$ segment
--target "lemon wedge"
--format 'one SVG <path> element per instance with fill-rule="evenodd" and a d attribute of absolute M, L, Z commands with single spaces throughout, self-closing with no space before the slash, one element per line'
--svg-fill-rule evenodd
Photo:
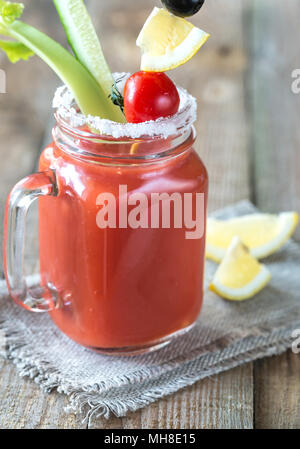
<path fill-rule="evenodd" d="M 196 27 L 186 20 L 171 14 L 167 10 L 155 7 L 145 23 L 136 41 L 137 46 L 141 48 L 142 52 L 141 70 L 147 71 L 162 72 L 173 69 L 183 64 L 193 57 L 197 51 L 201 48 L 210 35 Z"/>
<path fill-rule="evenodd" d="M 283 245 L 293 233 L 298 223 L 299 219 L 297 212 L 285 212 L 278 215 L 257 213 L 234 218 L 225 221 L 212 218 L 208 218 L 207 232 L 206 257 L 216 262 L 220 262 L 224 256 L 232 240 L 233 236 L 237 235 L 249 249 L 252 256 L 259 259 L 267 256 L 273 253 L 283 246 Z"/>
<path fill-rule="evenodd" d="M 269 270 L 255 259 L 250 253 L 248 249 L 236 235 L 232 240 L 232 241 L 223 259 L 216 272 L 212 282 L 210 285 L 210 289 L 224 298 L 230 300 L 242 300 L 250 298 L 264 288 L 269 281 L 271 277 Z"/>

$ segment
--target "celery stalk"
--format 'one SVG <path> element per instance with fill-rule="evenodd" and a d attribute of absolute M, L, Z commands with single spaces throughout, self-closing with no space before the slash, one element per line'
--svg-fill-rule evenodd
<path fill-rule="evenodd" d="M 105 93 L 107 100 L 112 106 L 112 116 L 115 121 L 125 122 L 124 116 L 118 106 L 114 106 L 109 98 L 114 82 L 113 78 L 105 58 L 96 32 L 83 0 L 53 0 L 66 33 L 70 45 L 76 57 L 82 64 L 94 77 Z"/>
<path fill-rule="evenodd" d="M 84 66 L 62 46 L 45 34 L 34 28 L 16 19 L 20 17 L 23 11 L 24 6 L 19 3 L 13 3 L 0 0 L 0 34 L 14 39 L 15 41 L 0 41 L 0 47 L 7 53 L 9 58 L 13 63 L 21 59 L 26 59 L 34 53 L 46 62 L 56 73 L 72 92 L 76 101 L 82 112 L 86 115 L 93 115 L 108 119 L 112 119 L 113 104 L 107 97 L 105 92 L 96 80 Z"/>
<path fill-rule="evenodd" d="M 109 110 L 105 107 L 107 103 L 102 101 L 105 95 L 101 88 L 93 78 L 75 58 L 57 43 L 44 34 L 22 22 L 16 21 L 10 27 L 9 34 L 30 49 L 47 63 L 57 74 L 61 79 L 71 90 L 81 110 L 85 114 L 98 115 L 102 117 L 109 117 Z"/>

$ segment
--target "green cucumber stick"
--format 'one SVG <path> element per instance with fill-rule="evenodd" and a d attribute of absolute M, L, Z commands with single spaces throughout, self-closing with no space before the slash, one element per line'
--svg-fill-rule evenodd
<path fill-rule="evenodd" d="M 15 39 L 16 41 L 0 40 L 0 48 L 5 51 L 12 62 L 16 62 L 21 59 L 27 60 L 31 56 L 35 54 L 44 60 L 56 73 L 72 92 L 77 103 L 84 114 L 89 115 L 89 114 L 99 116 L 103 118 L 110 118 L 110 109 L 107 105 L 106 99 L 106 95 L 90 73 L 65 49 L 59 44 L 43 33 L 32 27 L 16 19 L 22 15 L 24 5 L 19 3 L 13 3 L 0 0 L 0 34 Z"/>
<path fill-rule="evenodd" d="M 70 45 L 76 57 L 82 64 L 93 76 L 105 93 L 107 101 L 112 109 L 111 116 L 112 121 L 125 122 L 125 118 L 119 106 L 114 105 L 109 97 L 114 83 L 114 80 L 103 53 L 100 42 L 90 17 L 83 0 L 53 0 L 66 33 Z"/>

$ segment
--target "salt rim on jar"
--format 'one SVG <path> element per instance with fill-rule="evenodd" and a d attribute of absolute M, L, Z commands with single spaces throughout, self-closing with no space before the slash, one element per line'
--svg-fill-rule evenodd
<path fill-rule="evenodd" d="M 186 132 L 196 120 L 197 116 L 197 106 L 196 99 L 184 89 L 177 86 L 180 98 L 180 104 L 178 112 L 170 117 L 139 123 L 119 123 L 93 116 L 86 116 L 76 110 L 76 105 L 72 93 L 68 90 L 67 86 L 63 85 L 56 90 L 53 101 L 53 106 L 57 111 L 58 116 L 64 119 L 73 127 L 79 127 L 87 125 L 101 135 L 106 135 L 111 136 L 116 139 L 123 138 L 129 138 L 136 139 L 144 136 L 153 137 L 158 137 L 166 139 L 177 134 Z M 114 73 L 114 78 L 121 93 L 123 93 L 124 85 L 130 74 L 126 73 Z"/>

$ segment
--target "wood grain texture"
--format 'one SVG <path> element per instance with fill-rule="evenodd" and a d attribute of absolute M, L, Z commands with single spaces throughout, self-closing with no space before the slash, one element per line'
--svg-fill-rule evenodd
<path fill-rule="evenodd" d="M 211 185 L 210 208 L 214 209 L 247 196 L 249 191 L 247 159 L 247 127 L 243 99 L 243 75 L 246 57 L 243 48 L 236 44 L 242 35 L 241 21 L 242 9 L 241 0 L 230 7 L 223 18 L 223 26 L 226 31 L 226 40 L 219 30 L 220 22 L 216 13 L 222 6 L 221 1 L 211 1 L 211 7 L 201 19 L 216 37 L 210 48 L 203 51 L 198 60 L 191 61 L 190 70 L 178 69 L 174 75 L 177 81 L 188 88 L 199 100 L 199 108 L 203 110 L 198 128 L 199 137 L 197 148 L 211 172 Z M 245 428 L 252 427 L 252 365 L 245 366 L 200 382 L 139 412 L 122 419 L 112 419 L 108 422 L 102 419 L 97 420 L 92 427 L 98 428 L 136 427 L 151 428 L 186 428 L 190 427 L 211 428 Z M 136 2 L 129 1 L 125 10 L 120 9 L 120 1 L 113 1 L 107 14 L 108 3 L 103 4 L 103 14 L 99 14 L 99 2 L 90 2 L 91 12 L 104 37 L 103 46 L 107 51 L 109 61 L 114 70 L 132 70 L 140 55 L 134 45 L 135 38 L 152 5 L 151 1 L 143 2 L 142 7 L 137 10 Z M 11 424 L 16 427 L 23 425 L 36 428 L 48 426 L 48 421 L 37 421 L 38 413 L 32 421 L 29 413 L 22 411 L 23 401 L 14 408 L 15 421 Z M 54 393 L 49 396 L 54 397 L 59 409 L 53 410 L 51 425 L 59 428 L 67 425 L 74 428 L 79 426 L 78 420 L 60 423 L 60 416 L 58 412 L 62 407 L 62 398 Z M 44 403 L 43 394 L 36 388 L 32 388 L 32 401 L 44 404 L 47 410 L 43 411 L 44 416 L 51 416 L 51 408 Z M 15 381 L 23 395 L 27 395 L 23 390 L 33 382 L 24 383 L 15 376 Z M 13 369 L 5 364 L 3 370 L 10 376 Z M 128 26 L 133 14 L 135 18 L 134 26 Z M 232 22 L 239 24 L 235 30 L 232 26 Z M 10 392 L 10 397 L 14 397 L 15 390 Z M 232 164 L 236 169 L 233 178 Z M 118 47 L 122 41 L 122 51 Z M 246 404 L 244 414 L 242 404 Z M 224 44 L 227 49 L 224 53 Z"/>
<path fill-rule="evenodd" d="M 247 65 L 247 55 L 243 46 L 242 18 L 246 1 L 236 1 L 225 4 L 220 0 L 211 0 L 201 14 L 193 18 L 194 23 L 210 31 L 213 37 L 207 46 L 187 65 L 172 72 L 171 76 L 180 84 L 186 87 L 198 100 L 199 114 L 197 125 L 198 138 L 196 148 L 207 167 L 210 175 L 209 209 L 213 210 L 250 196 L 248 148 L 248 133 L 247 115 L 244 102 L 245 93 L 244 76 Z M 127 417 L 122 419 L 122 427 L 129 428 L 251 428 L 253 424 L 253 396 L 252 363 L 202 381 Z M 103 31 L 103 36 L 110 36 L 103 39 L 103 47 L 114 49 L 108 53 L 110 65 L 118 70 L 132 70 L 134 61 L 138 61 L 139 55 L 133 48 L 136 36 L 153 4 L 152 0 L 147 0 L 138 8 L 135 1 L 128 1 L 125 9 L 121 10 L 117 1 L 110 2 L 109 19 L 104 23 L 103 17 L 94 15 L 98 27 Z M 122 51 L 121 60 L 112 56 L 121 53 L 117 48 L 124 33 L 127 42 Z M 98 428 L 108 425 L 103 419 L 96 419 L 91 428 Z M 97 10 L 99 4 L 95 0 L 90 3 L 91 8 Z M 136 18 L 134 26 L 128 24 L 133 14 Z M 115 33 L 120 33 L 118 38 L 114 37 Z"/>
<path fill-rule="evenodd" d="M 37 159 L 41 145 L 45 138 L 45 125 L 48 121 L 51 112 L 49 107 L 55 86 L 59 84 L 57 77 L 52 73 L 46 65 L 37 58 L 32 58 L 30 62 L 20 62 L 16 65 L 10 64 L 4 55 L 0 53 L 0 68 L 6 71 L 7 85 L 7 93 L 0 95 L 0 206 L 1 236 L 5 200 L 10 190 L 18 180 L 35 170 Z M 38 386 L 29 380 L 20 378 L 14 366 L 8 362 L 0 360 L 0 428 L 78 428 L 82 427 L 81 420 L 64 412 L 64 407 L 67 402 L 67 398 L 56 393 L 51 395 L 42 392 Z M 51 2 L 42 2 L 35 0 L 25 0 L 25 20 L 51 34 L 53 21 L 57 21 L 55 11 Z M 26 257 L 28 272 L 35 266 L 37 246 L 36 221 L 36 209 L 28 217 L 28 226 L 33 232 L 28 233 Z M 63 31 L 57 28 L 56 38 L 62 41 Z M 1 257 L 0 265 L 1 269 L 1 277 L 3 277 L 3 266 Z M 2 253 L 2 237 L 1 240 L 1 255 Z"/>
<path fill-rule="evenodd" d="M 300 429 L 300 389 L 299 384 L 300 362 L 300 358 L 299 354 L 294 354 L 291 350 L 279 356 L 265 359 L 255 362 L 254 378 L 255 386 L 255 427 L 262 429 Z"/>
<path fill-rule="evenodd" d="M 11 362 L 5 361 L 0 366 L 0 401 L 1 405 L 0 424 L 0 429 L 21 429 L 23 428 L 28 429 L 45 428 L 54 429 L 59 428 L 63 429 L 72 428 L 84 428 L 87 426 L 73 415 L 65 413 L 64 408 L 67 404 L 67 396 L 58 394 L 48 394 L 41 391 L 40 387 L 27 379 L 20 378 L 17 374 L 15 368 Z"/>
<path fill-rule="evenodd" d="M 163 399 L 144 409 L 138 414 L 136 413 L 123 419 L 124 428 L 132 428 L 136 427 L 141 428 L 161 429 L 165 428 L 182 429 L 212 429 L 229 428 L 233 429 L 244 428 L 252 428 L 253 410 L 253 400 L 251 392 L 252 378 L 252 372 L 249 368 L 248 364 L 223 373 L 203 380 L 190 387 L 184 389 L 169 397 Z"/>
<path fill-rule="evenodd" d="M 260 206 L 273 207 L 265 198 L 272 200 L 272 193 L 263 177 L 273 154 L 268 150 L 263 167 L 255 162 L 261 147 L 253 134 L 253 126 L 258 124 L 255 111 L 261 109 L 252 105 L 249 116 L 249 98 L 257 89 L 249 90 L 246 102 L 245 74 L 249 83 L 253 83 L 253 74 L 248 55 L 256 52 L 247 46 L 249 28 L 244 26 L 245 19 L 257 27 L 257 10 L 253 21 L 252 0 L 210 0 L 201 13 L 192 18 L 192 22 L 213 34 L 211 40 L 189 64 L 172 72 L 171 76 L 193 93 L 198 100 L 199 109 L 197 150 L 206 164 L 210 174 L 210 211 L 243 198 L 251 197 L 253 191 Z M 90 428 L 147 428 L 227 428 L 278 427 L 297 427 L 299 419 L 299 357 L 289 354 L 258 362 L 246 365 L 201 381 L 124 418 L 96 419 Z M 36 165 L 39 145 L 44 139 L 43 132 L 49 111 L 50 99 L 58 79 L 37 59 L 18 66 L 23 69 L 21 81 L 18 70 L 0 59 L 0 65 L 9 74 L 8 94 L 0 97 L 0 153 L 2 157 L 0 168 L 0 198 L 1 212 L 7 192 L 19 178 L 32 171 Z M 86 428 L 79 417 L 63 412 L 68 398 L 57 393 L 45 394 L 29 379 L 20 379 L 14 366 L 8 362 L 0 364 L 0 428 Z M 134 71 L 138 69 L 139 51 L 135 46 L 136 36 L 153 5 L 153 0 L 126 0 L 112 0 L 104 2 L 89 0 L 89 7 L 100 35 L 102 44 L 112 69 L 116 71 Z M 29 21 L 65 43 L 65 39 L 51 3 L 37 0 L 24 0 Z M 295 196 L 299 189 L 296 168 L 282 158 L 282 164 L 293 172 L 290 190 Z M 270 106 L 264 106 L 259 120 L 270 120 Z M 278 177 L 279 161 L 270 172 Z M 278 6 L 282 15 L 284 6 L 277 0 L 270 0 Z M 34 254 L 29 254 L 28 266 L 34 265 Z M 270 38 L 279 31 L 272 25 Z M 35 243 L 34 231 L 28 241 Z M 255 142 L 255 155 L 249 151 Z M 277 80 L 277 89 L 282 87 L 282 81 Z M 297 8 L 296 0 L 287 0 L 292 4 Z M 260 91 L 264 91 L 264 84 L 260 81 Z M 32 96 L 31 84 L 37 93 Z M 295 157 L 294 149 L 289 149 L 290 154 Z M 250 169 L 256 166 L 253 177 Z M 260 43 L 257 39 L 256 46 L 258 52 Z M 291 206 L 299 201 L 294 198 Z M 281 195 L 276 185 L 275 192 Z"/>
<path fill-rule="evenodd" d="M 254 180 L 253 184 L 255 200 L 259 207 L 266 211 L 275 212 L 294 209 L 300 212 L 300 130 L 298 124 L 298 119 L 300 112 L 300 96 L 291 92 L 291 74 L 294 69 L 299 67 L 299 50 L 294 44 L 295 36 L 299 36 L 299 24 L 300 4 L 295 0 L 289 0 L 283 3 L 279 0 L 267 0 L 263 2 L 255 0 L 251 25 L 249 29 L 248 41 L 253 43 L 249 76 L 249 97 L 251 101 Z M 255 428 L 300 428 L 300 388 L 299 383 L 300 357 L 290 351 L 280 356 L 255 362 L 254 379 L 255 401 Z M 300 240 L 300 228 L 295 237 Z"/>
<path fill-rule="evenodd" d="M 34 171 L 37 157 L 45 132 L 45 126 L 51 113 L 50 107 L 53 90 L 59 82 L 57 78 L 47 66 L 35 56 L 29 62 L 21 61 L 14 65 L 9 62 L 3 52 L 0 52 L 0 68 L 6 72 L 7 81 L 6 94 L 0 94 L 0 155 L 1 159 L 0 170 L 0 216 L 1 224 L 3 223 L 4 203 L 9 192 L 16 182 L 28 174 Z M 25 7 L 24 20 L 28 20 L 32 24 L 51 34 L 52 30 L 51 24 L 56 20 L 54 6 L 49 2 L 41 2 L 29 0 L 24 1 Z M 29 246 L 37 241 L 35 232 L 31 234 L 28 242 Z M 63 34 L 61 30 L 57 30 L 57 37 L 60 41 Z M 33 264 L 33 258 L 27 251 L 29 263 Z M 0 271 L 3 275 L 1 256 Z M 0 243 L 0 249 L 2 255 L 2 237 Z"/>
<path fill-rule="evenodd" d="M 254 166 L 254 184 L 256 203 L 266 211 L 277 212 L 283 210 L 296 210 L 300 213 L 300 129 L 299 125 L 300 103 L 300 94 L 293 93 L 291 89 L 292 81 L 292 71 L 300 66 L 298 46 L 294 43 L 299 41 L 299 25 L 300 3 L 296 0 L 290 0 L 283 2 L 279 0 L 267 0 L 263 1 L 255 0 L 253 4 L 253 19 L 249 37 L 249 41 L 253 43 L 249 86 L 252 103 Z M 295 235 L 300 239 L 300 228 Z"/>

